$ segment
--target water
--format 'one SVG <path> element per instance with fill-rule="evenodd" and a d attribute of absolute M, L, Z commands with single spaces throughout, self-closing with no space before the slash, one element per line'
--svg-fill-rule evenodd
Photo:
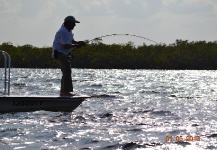
<path fill-rule="evenodd" d="M 70 113 L 41 111 L 18 113 L 14 113 L 0 114 L 0 150 L 6 150 L 17 149 L 21 150 L 38 149 L 48 150 L 97 149 L 105 150 L 120 149 L 205 149 L 217 149 L 217 92 L 217 71 L 191 71 L 185 70 L 181 71 L 165 70 L 102 70 L 80 69 L 73 69 L 73 80 L 75 92 L 79 95 L 88 95 L 92 97 L 83 102 L 77 109 Z M 59 95 L 61 73 L 59 69 L 12 69 L 11 74 L 11 95 Z M 0 71 L 0 77 L 4 76 L 2 68 Z M 179 142 L 182 138 L 183 142 Z"/>

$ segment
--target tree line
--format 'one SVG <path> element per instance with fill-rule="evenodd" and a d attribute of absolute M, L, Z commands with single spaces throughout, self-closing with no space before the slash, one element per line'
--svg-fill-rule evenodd
<path fill-rule="evenodd" d="M 144 44 L 140 46 L 136 46 L 131 42 L 124 44 L 103 44 L 100 40 L 89 44 L 86 46 L 73 52 L 74 58 L 72 61 L 72 68 L 81 68 L 104 69 L 180 69 L 213 70 L 217 69 L 217 41 L 212 42 L 202 41 L 196 41 L 190 42 L 187 40 L 183 40 L 177 39 L 174 43 L 169 45 L 163 44 L 148 45 Z M 10 42 L 5 42 L 0 45 L 0 50 L 3 50 L 9 53 L 11 57 L 11 67 L 16 68 L 59 68 L 57 62 L 51 57 L 52 47 L 45 47 L 39 48 L 28 44 L 21 46 L 15 46 Z M 3 67 L 3 56 L 0 56 L 0 67 Z"/>

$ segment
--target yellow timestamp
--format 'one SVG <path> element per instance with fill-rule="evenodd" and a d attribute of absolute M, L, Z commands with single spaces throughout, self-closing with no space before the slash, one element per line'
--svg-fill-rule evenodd
<path fill-rule="evenodd" d="M 188 136 L 180 136 L 182 135 L 174 136 L 174 137 L 169 135 L 165 137 L 165 141 L 168 142 L 175 142 L 173 141 L 178 142 L 196 142 L 200 141 L 200 136 L 196 135 L 197 136 L 186 135 Z"/>

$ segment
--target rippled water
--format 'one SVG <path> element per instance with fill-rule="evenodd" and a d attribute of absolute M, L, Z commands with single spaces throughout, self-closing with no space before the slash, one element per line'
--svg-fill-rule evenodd
<path fill-rule="evenodd" d="M 121 149 L 187 149 L 217 149 L 217 84 L 217 71 L 189 71 L 185 70 L 181 71 L 163 70 L 102 70 L 80 69 L 73 69 L 73 80 L 75 92 L 79 95 L 88 95 L 92 97 L 85 101 L 75 110 L 71 113 L 52 112 L 44 111 L 0 114 L 0 149 L 10 150 L 11 149 L 42 149 L 51 150 L 56 149 L 60 150 L 83 149 L 100 149 L 104 150 Z M 59 95 L 61 73 L 59 69 L 12 69 L 11 94 L 16 95 Z M 2 68 L 0 71 L 0 77 L 4 76 Z M 180 136 L 184 140 L 180 143 Z M 189 137 L 194 138 L 188 142 Z"/>

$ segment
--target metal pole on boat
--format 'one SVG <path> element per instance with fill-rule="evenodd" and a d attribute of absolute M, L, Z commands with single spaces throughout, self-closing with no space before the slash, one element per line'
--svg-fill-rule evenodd
<path fill-rule="evenodd" d="M 4 53 L 7 55 L 8 61 L 7 60 L 8 64 L 7 62 L 8 74 L 8 80 L 7 78 L 8 86 L 8 97 L 10 94 L 10 74 L 11 60 L 10 55 L 6 52 Z"/>
<path fill-rule="evenodd" d="M 3 53 L 4 59 L 4 63 L 5 73 L 5 77 L 4 90 L 4 95 L 6 95 L 6 90 L 7 86 L 6 82 L 7 84 L 7 70 L 6 66 L 7 62 L 7 58 L 5 54 L 4 55 L 4 51 L 1 53 Z"/>
<path fill-rule="evenodd" d="M 11 60 L 10 56 L 7 52 L 3 51 L 0 50 L 0 54 L 1 52 L 4 57 L 4 62 L 5 74 L 4 89 L 4 95 L 8 94 L 9 97 L 10 93 L 10 74 Z"/>

